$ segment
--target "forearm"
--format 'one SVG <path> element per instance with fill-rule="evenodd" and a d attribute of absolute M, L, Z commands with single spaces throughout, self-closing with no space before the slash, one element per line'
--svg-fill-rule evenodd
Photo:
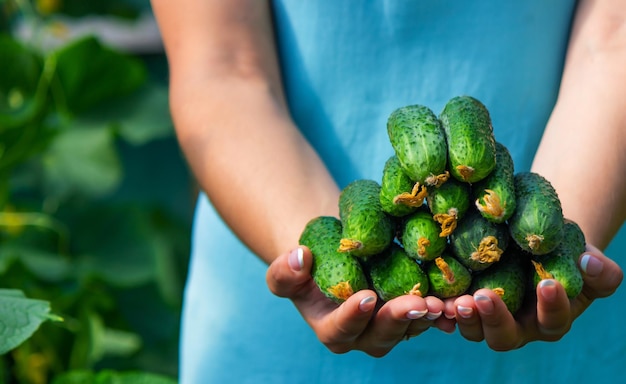
<path fill-rule="evenodd" d="M 314 216 L 324 214 L 337 215 L 338 189 L 317 155 L 293 125 L 286 112 L 274 99 L 250 84 L 224 81 L 218 84 L 199 86 L 195 93 L 184 90 L 185 95 L 175 103 L 173 108 L 180 144 L 199 183 L 226 222 L 242 240 L 247 245 L 267 262 L 290 247 L 297 245 L 298 237 L 306 222 Z"/>
<path fill-rule="evenodd" d="M 268 263 L 285 250 L 297 245 L 299 235 L 307 221 L 317 215 L 337 215 L 338 188 L 323 163 L 291 121 L 283 96 L 273 39 L 270 14 L 266 2 L 255 0 L 208 1 L 204 2 L 187 1 L 175 2 L 152 0 L 163 36 L 170 66 L 170 103 L 177 135 L 182 149 L 200 185 L 225 221 L 248 247 Z"/>
<path fill-rule="evenodd" d="M 553 183 L 563 204 L 564 215 L 578 223 L 585 233 L 588 242 L 602 248 L 606 247 L 626 218 L 626 173 L 623 168 L 626 163 L 626 111 L 623 102 L 626 98 L 626 40 L 624 12 L 611 12 L 604 10 L 593 2 L 582 2 L 574 27 L 558 100 L 543 137 L 533 165 L 533 170 L 543 175 Z"/>

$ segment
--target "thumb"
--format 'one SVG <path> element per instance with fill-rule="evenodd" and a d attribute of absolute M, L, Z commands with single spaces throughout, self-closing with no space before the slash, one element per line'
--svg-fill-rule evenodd
<path fill-rule="evenodd" d="M 581 294 L 574 299 L 572 303 L 574 318 L 579 315 L 592 303 L 594 299 L 603 298 L 609 296 L 615 292 L 623 280 L 623 272 L 617 263 L 606 256 L 597 248 L 587 243 L 586 250 L 579 258 L 579 265 L 583 275 L 584 284 Z"/>
<path fill-rule="evenodd" d="M 300 294 L 305 288 L 309 288 L 313 282 L 310 272 L 312 265 L 312 255 L 309 249 L 304 246 L 300 246 L 279 256 L 270 264 L 266 273 L 266 282 L 271 292 L 279 297 L 294 298 Z"/>
<path fill-rule="evenodd" d="M 597 248 L 587 243 L 586 250 L 579 259 L 579 264 L 582 271 L 587 295 L 592 299 L 600 298 L 609 296 L 615 292 L 623 279 L 623 272 L 617 263 L 606 256 Z"/>

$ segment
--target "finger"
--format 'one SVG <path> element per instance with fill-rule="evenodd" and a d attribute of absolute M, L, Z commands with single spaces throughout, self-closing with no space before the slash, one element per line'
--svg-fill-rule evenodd
<path fill-rule="evenodd" d="M 570 302 L 564 289 L 560 283 L 553 279 L 544 279 L 536 286 L 537 304 L 537 326 L 541 334 L 539 337 L 542 340 L 554 341 L 559 339 L 570 329 L 572 320 Z"/>
<path fill-rule="evenodd" d="M 598 249 L 591 245 L 587 245 L 586 250 L 579 259 L 579 265 L 583 274 L 585 284 L 588 288 L 587 293 L 591 299 L 599 298 L 608 296 L 614 293 L 623 280 L 623 272 L 619 265 L 605 255 Z"/>
<path fill-rule="evenodd" d="M 431 323 L 426 325 L 429 327 L 434 327 L 446 333 L 453 333 L 456 329 L 456 322 L 454 319 L 454 314 L 453 305 L 450 299 L 443 301 L 433 296 L 428 296 L 425 298 L 429 311 L 422 321 L 423 322 L 430 321 Z M 421 326 L 426 330 L 425 325 Z"/>
<path fill-rule="evenodd" d="M 280 297 L 293 298 L 302 292 L 303 288 L 311 288 L 311 284 L 313 283 L 310 271 L 312 264 L 312 256 L 310 250 L 306 247 L 299 247 L 277 257 L 270 265 L 266 273 L 266 282 L 271 292 Z"/>
<path fill-rule="evenodd" d="M 457 324 L 459 331 L 464 338 L 470 341 L 478 342 L 484 340 L 484 335 L 481 320 L 478 314 L 473 297 L 469 295 L 465 295 L 456 299 L 454 302 Z"/>
<path fill-rule="evenodd" d="M 358 341 L 358 348 L 373 356 L 379 357 L 383 356 L 387 353 L 399 342 L 410 337 L 416 336 L 429 327 L 429 322 L 421 322 L 421 319 L 428 315 L 429 311 L 429 307 L 426 300 L 418 296 L 412 295 L 403 295 L 387 302 L 380 308 L 374 317 L 367 330 Z M 439 312 L 443 304 L 441 303 L 439 307 L 433 303 L 432 308 Z"/>
<path fill-rule="evenodd" d="M 493 350 L 500 351 L 506 351 L 518 348 L 523 342 L 521 331 L 512 315 L 500 297 L 496 293 L 489 289 L 480 289 L 473 294 L 474 304 L 479 315 L 482 326 L 485 341 Z"/>
<path fill-rule="evenodd" d="M 296 305 L 302 308 L 301 310 L 304 316 L 315 331 L 320 341 L 330 350 L 335 353 L 345 353 L 355 348 L 359 337 L 368 327 L 375 309 L 377 300 L 376 293 L 370 290 L 361 290 L 352 295 L 338 307 L 331 312 L 317 316 L 309 311 L 316 306 Z"/>

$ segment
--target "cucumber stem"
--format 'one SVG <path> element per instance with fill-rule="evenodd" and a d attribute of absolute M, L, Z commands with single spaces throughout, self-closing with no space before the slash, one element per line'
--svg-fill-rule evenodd
<path fill-rule="evenodd" d="M 473 175 L 475 171 L 476 170 L 472 167 L 465 165 L 460 165 L 456 166 L 456 168 L 462 179 L 467 182 L 469 180 L 470 180 Z"/>
<path fill-rule="evenodd" d="M 534 260 L 531 260 L 535 269 L 535 270 L 540 278 L 541 279 L 553 279 L 554 277 L 551 273 L 546 270 L 545 269 L 541 263 Z"/>
<path fill-rule="evenodd" d="M 537 251 L 539 249 L 544 238 L 543 236 L 534 234 L 529 234 L 531 235 L 527 235 L 526 240 L 528 243 L 529 248 L 533 251 Z"/>
<path fill-rule="evenodd" d="M 340 244 L 338 250 L 338 252 L 348 252 L 353 251 L 359 249 L 361 249 L 363 246 L 362 242 L 356 240 L 343 238 L 341 239 L 340 240 Z"/>
<path fill-rule="evenodd" d="M 499 220 L 503 218 L 505 211 L 505 204 L 503 204 L 498 194 L 494 191 L 490 189 L 485 189 L 486 194 L 482 197 L 483 203 L 480 202 L 480 199 L 476 199 L 475 204 L 479 211 Z"/>
<path fill-rule="evenodd" d="M 410 295 L 415 295 L 421 297 L 423 296 L 421 290 L 420 292 L 421 283 L 418 282 L 418 283 L 413 286 L 411 290 L 406 293 Z"/>
<path fill-rule="evenodd" d="M 435 260 L 436 265 L 442 273 L 445 280 L 448 284 L 453 284 L 455 280 L 454 272 L 452 270 L 449 266 L 447 262 L 441 257 L 437 257 Z"/>
<path fill-rule="evenodd" d="M 476 251 L 472 253 L 471 258 L 472 260 L 477 261 L 481 263 L 493 263 L 499 261 L 501 256 L 503 252 L 498 246 L 498 239 L 494 236 L 485 236 L 480 242 L 478 247 Z"/>
<path fill-rule="evenodd" d="M 438 175 L 434 175 L 432 174 L 425 179 L 425 183 L 430 186 L 438 188 L 448 180 L 450 175 L 448 171 L 445 171 L 445 173 Z"/>
<path fill-rule="evenodd" d="M 393 204 L 400 204 L 412 207 L 419 207 L 423 205 L 423 200 L 428 196 L 428 192 L 425 186 L 417 182 L 413 187 L 411 192 L 404 192 L 398 195 L 393 198 Z"/>
<path fill-rule="evenodd" d="M 438 222 L 441 226 L 441 231 L 438 237 L 447 237 L 457 228 L 458 209 L 454 208 L 450 208 L 447 214 L 437 214 L 433 215 L 433 219 Z"/>
<path fill-rule="evenodd" d="M 344 282 L 340 282 L 334 286 L 328 288 L 327 291 L 338 299 L 346 301 L 354 292 L 348 280 Z"/>
<path fill-rule="evenodd" d="M 426 247 L 430 246 L 430 240 L 424 237 L 421 237 L 418 241 L 417 243 L 418 247 L 418 252 L 417 250 L 418 255 L 422 257 L 426 256 L 427 252 L 427 251 Z"/>

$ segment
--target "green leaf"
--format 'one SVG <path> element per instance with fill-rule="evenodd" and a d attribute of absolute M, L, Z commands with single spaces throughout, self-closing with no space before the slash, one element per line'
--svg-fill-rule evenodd
<path fill-rule="evenodd" d="M 84 276 L 95 276 L 116 287 L 129 287 L 141 285 L 155 278 L 155 264 L 154 255 L 159 251 L 158 247 L 160 243 L 156 238 L 157 234 L 152 230 L 147 213 L 140 208 L 132 206 L 106 206 L 101 208 L 85 211 L 79 221 L 86 223 L 84 228 L 76 228 L 74 235 L 74 245 L 77 251 L 82 254 L 79 261 L 80 273 Z"/>
<path fill-rule="evenodd" d="M 44 155 L 44 178 L 50 194 L 61 195 L 76 192 L 96 197 L 108 194 L 118 187 L 122 178 L 122 169 L 115 145 L 114 137 L 110 129 L 106 127 L 81 127 L 62 130 L 52 143 Z"/>
<path fill-rule="evenodd" d="M 147 77 L 147 72 L 142 62 L 136 58 L 119 52 L 101 44 L 95 37 L 89 36 L 74 41 L 53 53 L 56 59 L 57 75 L 64 94 L 67 108 L 74 113 L 80 113 L 103 102 L 126 95 L 135 90 L 144 83 Z"/>
<path fill-rule="evenodd" d="M 36 118 L 45 106 L 45 96 L 43 92 L 38 92 L 38 88 L 43 69 L 43 59 L 35 53 L 8 36 L 0 35 L 0 56 L 4 63 L 11 63 L 11 65 L 4 65 L 0 73 L 0 130 L 18 127 Z"/>
<path fill-rule="evenodd" d="M 87 371 L 70 371 L 59 376 L 54 380 L 52 384 L 177 384 L 176 380 L 162 375 L 146 372 L 117 372 L 110 370 L 105 370 L 98 373 Z"/>
<path fill-rule="evenodd" d="M 148 83 L 137 91 L 124 97 L 120 97 L 103 104 L 99 107 L 81 115 L 79 121 L 104 124 L 114 123 L 118 134 L 121 138 L 134 145 L 142 145 L 152 140 L 165 138 L 171 136 L 173 132 L 173 126 L 169 112 L 168 91 L 166 87 L 155 83 Z"/>
<path fill-rule="evenodd" d="M 0 247 L 0 273 L 6 269 L 10 263 L 16 260 L 20 261 L 26 268 L 38 278 L 44 281 L 51 282 L 58 282 L 70 276 L 72 271 L 72 266 L 68 260 L 55 253 L 28 246 L 23 246 L 12 245 Z"/>
<path fill-rule="evenodd" d="M 21 291 L 15 290 L 0 290 L 0 354 L 4 354 L 18 346 L 31 336 L 39 327 L 43 322 L 50 319 L 50 307 L 47 301 L 26 298 Z"/>

